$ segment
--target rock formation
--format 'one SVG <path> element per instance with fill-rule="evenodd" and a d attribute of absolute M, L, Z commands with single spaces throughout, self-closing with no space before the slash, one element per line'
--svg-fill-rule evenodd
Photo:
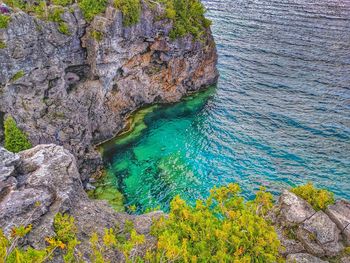
<path fill-rule="evenodd" d="M 0 49 L 0 121 L 5 114 L 11 114 L 18 124 L 28 135 L 33 145 L 53 143 L 63 146 L 76 156 L 83 182 L 101 165 L 101 159 L 94 145 L 111 138 L 122 129 L 127 114 L 146 104 L 175 102 L 188 93 L 215 83 L 218 76 L 216 65 L 217 58 L 215 45 L 209 28 L 203 39 L 195 41 L 191 35 L 172 41 L 168 36 L 173 24 L 168 20 L 156 20 L 162 10 L 151 9 L 143 3 L 141 19 L 139 23 L 130 27 L 123 27 L 122 13 L 109 5 L 104 15 L 95 17 L 91 24 L 85 21 L 77 4 L 65 9 L 63 17 L 69 28 L 71 34 L 67 36 L 59 32 L 57 24 L 39 19 L 20 11 L 12 14 L 10 23 L 6 29 L 0 29 L 0 41 L 7 44 L 5 48 Z"/>
<path fill-rule="evenodd" d="M 337 201 L 335 204 L 328 207 L 325 212 L 321 211 L 316 211 L 307 202 L 289 191 L 284 191 L 280 197 L 278 203 L 274 209 L 272 215 L 273 220 L 282 245 L 285 249 L 280 252 L 287 257 L 287 262 L 294 262 L 301 263 L 305 262 L 316 263 L 328 262 L 327 258 L 333 259 L 333 262 L 348 262 L 349 258 L 343 255 L 344 249 L 350 241 L 347 228 L 349 227 L 350 219 L 350 203 L 343 200 Z"/>
<path fill-rule="evenodd" d="M 138 234 L 144 234 L 148 240 L 145 247 L 141 247 L 133 253 L 144 253 L 147 247 L 154 245 L 154 239 L 149 234 L 152 218 L 159 218 L 163 212 L 155 212 L 139 216 L 129 215 L 125 213 L 117 213 L 104 201 L 90 200 L 84 190 L 74 156 L 60 145 L 40 145 L 17 154 L 13 154 L 0 147 L 0 226 L 7 235 L 14 226 L 32 224 L 33 228 L 23 243 L 41 249 L 45 244 L 45 237 L 55 236 L 52 223 L 57 212 L 68 213 L 74 217 L 79 231 L 77 236 L 82 242 L 79 249 L 87 260 L 90 249 L 88 241 L 92 233 L 96 232 L 102 236 L 105 228 L 111 228 L 117 225 L 123 226 L 126 220 L 133 221 Z M 344 253 L 344 249 L 350 242 L 348 231 L 350 224 L 350 203 L 344 200 L 338 201 L 324 211 L 316 211 L 305 201 L 289 191 L 284 191 L 275 207 L 271 212 L 271 217 L 276 229 L 283 248 L 280 253 L 287 258 L 287 262 L 306 263 L 341 262 L 345 263 L 349 262 L 349 257 Z M 122 255 L 117 252 L 112 256 L 115 262 L 122 262 Z"/>
<path fill-rule="evenodd" d="M 0 226 L 7 235 L 14 226 L 33 224 L 33 228 L 24 241 L 24 245 L 28 244 L 36 248 L 45 248 L 45 238 L 55 236 L 53 228 L 53 220 L 57 213 L 68 213 L 74 217 L 79 232 L 78 237 L 82 244 L 78 247 L 86 260 L 91 248 L 87 245 L 90 235 L 95 232 L 102 236 L 105 228 L 112 228 L 118 225 L 122 228 L 126 220 L 133 221 L 136 230 L 141 234 L 145 234 L 148 239 L 147 245 L 152 245 L 152 240 L 148 235 L 153 218 L 159 217 L 162 213 L 156 212 L 139 216 L 134 216 L 123 213 L 116 213 L 105 201 L 93 201 L 89 199 L 82 185 L 74 156 L 61 146 L 52 145 L 40 145 L 16 155 L 11 153 L 0 147 Z M 113 262 L 121 262 L 121 255 L 116 252 Z M 136 254 L 143 251 L 135 251 Z"/>

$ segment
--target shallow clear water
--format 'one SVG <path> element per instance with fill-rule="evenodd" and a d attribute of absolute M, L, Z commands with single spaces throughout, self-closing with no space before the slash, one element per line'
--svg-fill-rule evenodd
<path fill-rule="evenodd" d="M 318 186 L 331 190 L 339 197 L 350 198 L 350 1 L 311 0 L 254 0 L 226 1 L 204 0 L 209 16 L 213 21 L 213 30 L 219 54 L 219 69 L 221 76 L 217 87 L 174 105 L 152 107 L 138 113 L 135 117 L 135 130 L 104 146 L 104 157 L 109 173 L 104 180 L 107 185 L 118 188 L 124 195 L 126 206 L 136 205 L 140 212 L 151 207 L 167 208 L 172 197 L 177 194 L 190 201 L 206 196 L 211 187 L 232 182 L 239 182 L 246 198 L 251 198 L 260 185 L 264 185 L 275 194 L 285 187 L 312 181 Z"/>

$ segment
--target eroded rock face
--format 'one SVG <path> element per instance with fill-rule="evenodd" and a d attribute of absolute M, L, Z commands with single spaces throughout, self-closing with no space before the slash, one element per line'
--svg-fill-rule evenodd
<path fill-rule="evenodd" d="M 327 215 L 332 219 L 332 221 L 336 223 L 339 229 L 340 229 L 347 244 L 348 245 L 350 245 L 350 203 L 344 200 L 339 200 L 333 205 L 328 207 L 326 210 Z"/>
<path fill-rule="evenodd" d="M 30 139 L 33 144 L 53 143 L 61 145 L 72 152 L 76 157 L 83 182 L 101 163 L 101 158 L 92 145 L 111 138 L 122 129 L 127 114 L 144 105 L 159 102 L 173 102 L 190 92 L 215 83 L 218 76 L 216 65 L 217 58 L 215 45 L 209 29 L 202 41 L 194 41 L 191 35 L 171 42 L 168 35 L 172 25 L 168 20 L 158 21 L 154 18 L 162 11 L 151 10 L 144 4 L 140 23 L 128 28 L 122 27 L 122 14 L 110 6 L 103 16 L 97 16 L 89 25 L 85 22 L 78 7 L 73 5 L 73 12 L 67 9 L 63 17 L 69 26 L 71 36 L 60 34 L 55 23 L 42 21 L 22 12 L 11 14 L 11 21 L 7 29 L 0 29 L 0 40 L 6 43 L 6 48 L 0 50 L 0 114 L 11 114 L 22 129 L 29 134 Z M 97 40 L 90 36 L 92 32 L 101 32 L 102 38 Z M 24 76 L 16 81 L 12 78 L 19 72 L 23 72 Z"/>
<path fill-rule="evenodd" d="M 289 191 L 284 191 L 280 197 L 278 203 L 273 211 L 272 218 L 282 246 L 284 247 L 280 253 L 287 257 L 287 262 L 325 262 L 324 259 L 329 259 L 333 261 L 339 261 L 344 252 L 346 245 L 346 228 L 348 220 L 348 202 L 344 201 L 337 201 L 335 204 L 328 207 L 325 212 L 321 211 L 316 212 L 307 202 Z"/>
<path fill-rule="evenodd" d="M 33 228 L 24 242 L 36 248 L 43 248 L 46 237 L 54 236 L 53 221 L 57 212 L 68 213 L 74 217 L 79 230 L 78 237 L 83 243 L 78 248 L 83 254 L 86 260 L 91 249 L 88 243 L 89 237 L 95 232 L 102 236 L 105 228 L 112 228 L 118 225 L 122 228 L 126 220 L 133 221 L 136 230 L 141 234 L 145 234 L 147 239 L 145 246 L 151 246 L 155 241 L 148 235 L 153 218 L 161 217 L 162 212 L 155 212 L 138 217 L 122 213 L 117 213 L 103 201 L 93 201 L 88 198 L 83 188 L 74 156 L 61 146 L 52 145 L 40 145 L 16 155 L 10 154 L 0 146 L 0 155 L 9 157 L 0 160 L 0 172 L 5 164 L 11 164 L 15 168 L 11 176 L 14 180 L 12 187 L 7 188 L 7 191 L 2 193 L 0 201 L 0 226 L 7 235 L 14 226 L 33 224 Z M 114 262 L 122 262 L 122 255 L 116 251 L 112 256 Z M 140 247 L 140 251 L 134 251 L 134 253 L 143 253 L 145 248 Z"/>
<path fill-rule="evenodd" d="M 345 247 L 339 242 L 340 236 L 340 231 L 335 224 L 323 211 L 319 211 L 309 219 L 308 219 L 299 227 L 298 232 L 298 236 L 308 251 L 314 255 L 323 256 L 325 255 L 330 256 L 334 256 L 340 253 Z"/>
<path fill-rule="evenodd" d="M 311 217 L 316 213 L 312 206 L 304 200 L 293 193 L 289 192 L 290 191 L 285 190 L 282 194 L 279 199 L 278 206 L 278 212 L 277 219 L 281 225 L 286 226 L 294 226 L 299 224 Z"/>

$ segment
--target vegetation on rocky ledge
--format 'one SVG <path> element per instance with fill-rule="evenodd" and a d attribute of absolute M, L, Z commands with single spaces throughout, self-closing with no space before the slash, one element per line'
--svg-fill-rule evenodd
<path fill-rule="evenodd" d="M 195 38 L 199 38 L 211 24 L 211 21 L 204 17 L 206 10 L 200 0 L 146 0 L 145 2 L 151 7 L 162 6 L 164 14 L 157 19 L 167 19 L 171 20 L 173 24 L 173 28 L 170 33 L 171 40 L 191 33 Z M 67 24 L 62 18 L 63 13 L 65 12 L 64 8 L 74 4 L 75 1 L 69 0 L 56 0 L 49 2 L 45 0 L 38 1 L 34 4 L 23 0 L 5 0 L 4 2 L 15 9 L 20 9 L 25 12 L 35 15 L 41 19 L 58 23 L 58 30 L 62 33 L 68 35 L 70 34 Z M 115 7 L 121 11 L 123 15 L 123 24 L 127 27 L 137 24 L 140 20 L 142 5 L 141 0 L 114 0 Z M 88 22 L 92 21 L 96 15 L 104 13 L 108 4 L 108 0 L 76 0 L 85 18 Z M 6 28 L 11 17 L 0 14 L 0 28 Z"/>
<path fill-rule="evenodd" d="M 7 150 L 15 153 L 31 148 L 32 146 L 30 142 L 27 138 L 26 134 L 21 131 L 17 126 L 15 120 L 11 117 L 7 117 L 4 122 L 5 147 Z"/>
<path fill-rule="evenodd" d="M 124 26 L 130 26 L 135 24 L 139 22 L 141 13 L 141 4 L 140 0 L 115 0 L 115 7 L 121 11 L 123 15 L 123 22 Z"/>
<path fill-rule="evenodd" d="M 0 29 L 7 28 L 8 24 L 10 20 L 10 17 L 5 15 L 0 14 Z"/>
<path fill-rule="evenodd" d="M 278 262 L 283 260 L 278 253 L 280 246 L 275 230 L 268 220 L 263 217 L 272 206 L 272 195 L 263 191 L 259 191 L 254 201 L 246 202 L 240 195 L 240 187 L 236 184 L 230 184 L 226 187 L 213 189 L 208 199 L 204 201 L 197 201 L 195 208 L 188 205 L 178 196 L 172 201 L 169 215 L 154 223 L 152 234 L 158 240 L 156 248 L 147 252 L 143 259 L 131 253 L 145 242 L 145 236 L 138 234 L 133 227 L 132 223 L 127 221 L 122 232 L 118 227 L 114 229 L 106 229 L 104 234 L 101 238 L 95 233 L 91 233 L 90 244 L 91 248 L 90 261 L 95 262 L 108 262 L 106 255 L 112 250 L 118 250 L 123 254 L 127 262 L 208 262 L 253 262 Z M 52 258 L 55 251 L 62 251 L 64 262 L 83 262 L 80 254 L 75 252 L 75 247 L 79 245 L 74 219 L 68 215 L 57 214 L 54 221 L 55 236 L 46 238 L 47 247 L 43 250 L 35 250 L 31 248 L 24 250 L 18 247 L 19 239 L 24 237 L 31 229 L 31 225 L 25 225 L 14 229 L 9 239 L 1 232 L 0 237 L 0 261 L 13 262 L 44 262 Z"/>
<path fill-rule="evenodd" d="M 307 184 L 293 188 L 291 191 L 292 192 L 305 200 L 312 205 L 313 208 L 317 211 L 326 209 L 327 207 L 335 202 L 333 193 L 323 189 L 319 189 L 315 188 L 311 182 L 307 183 Z"/>
<path fill-rule="evenodd" d="M 184 36 L 188 34 L 192 34 L 195 38 L 199 38 L 211 24 L 211 21 L 204 17 L 206 10 L 203 4 L 198 0 L 159 0 L 157 1 L 165 5 L 166 9 L 166 18 L 173 20 L 173 28 L 169 35 L 173 39 Z"/>

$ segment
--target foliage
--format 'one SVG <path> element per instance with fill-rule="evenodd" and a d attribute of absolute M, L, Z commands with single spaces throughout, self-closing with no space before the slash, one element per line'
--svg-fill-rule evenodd
<path fill-rule="evenodd" d="M 0 29 L 2 29 L 7 28 L 8 24 L 9 23 L 11 18 L 10 17 L 10 16 L 0 14 Z"/>
<path fill-rule="evenodd" d="M 74 218 L 68 215 L 56 214 L 54 221 L 55 237 L 46 238 L 47 245 L 45 249 L 41 250 L 37 250 L 32 248 L 23 249 L 19 248 L 18 244 L 19 240 L 27 235 L 31 231 L 32 225 L 23 225 L 12 229 L 10 238 L 7 238 L 4 234 L 0 228 L 0 262 L 13 263 L 28 263 L 45 262 L 51 260 L 54 252 L 59 249 L 63 251 L 63 259 L 65 263 L 75 262 L 79 262 L 79 255 L 74 255 L 74 249 L 79 243 L 76 237 L 76 228 L 74 224 Z"/>
<path fill-rule="evenodd" d="M 21 70 L 17 72 L 12 76 L 11 81 L 15 81 L 23 77 L 25 74 L 23 70 Z"/>
<path fill-rule="evenodd" d="M 121 11 L 123 15 L 123 25 L 127 27 L 135 24 L 139 22 L 141 13 L 141 5 L 140 0 L 115 0 L 115 7 Z"/>
<path fill-rule="evenodd" d="M 86 20 L 88 21 L 92 21 L 95 16 L 99 14 L 104 12 L 106 8 L 108 1 L 106 0 L 79 0 L 78 2 L 79 6 L 81 9 Z"/>
<path fill-rule="evenodd" d="M 157 251 L 148 253 L 147 259 L 153 262 L 250 262 L 277 262 L 283 259 L 278 256 L 278 251 L 280 244 L 274 229 L 259 213 L 264 214 L 272 205 L 272 196 L 262 191 L 258 193 L 257 198 L 253 201 L 245 203 L 243 198 L 239 195 L 240 189 L 237 184 L 230 184 L 226 187 L 212 189 L 210 196 L 206 201 L 197 201 L 196 206 L 192 207 L 188 205 L 180 197 L 176 197 L 171 203 L 171 209 L 168 218 L 164 218 L 154 224 L 152 232 L 158 239 Z"/>
<path fill-rule="evenodd" d="M 52 0 L 52 3 L 55 5 L 66 7 L 67 6 L 73 4 L 74 1 L 72 0 Z"/>
<path fill-rule="evenodd" d="M 103 37 L 103 33 L 99 31 L 95 30 L 93 30 L 90 32 L 90 36 L 98 42 L 102 41 Z"/>
<path fill-rule="evenodd" d="M 58 29 L 61 33 L 66 35 L 70 35 L 69 27 L 68 26 L 61 17 L 64 12 L 64 9 L 61 7 L 57 7 L 53 8 L 49 11 L 48 20 L 54 22 L 58 23 Z"/>
<path fill-rule="evenodd" d="M 307 183 L 307 184 L 293 188 L 291 191 L 292 192 L 305 200 L 312 205 L 313 208 L 317 211 L 326 209 L 327 207 L 335 202 L 333 193 L 323 189 L 319 189 L 315 188 L 313 184 L 311 182 Z"/>
<path fill-rule="evenodd" d="M 123 231 L 118 227 L 104 230 L 104 234 L 101 238 L 96 232 L 92 234 L 90 240 L 91 251 L 89 260 L 94 263 L 110 262 L 106 259 L 111 251 L 117 250 L 123 253 L 126 262 L 248 262 L 280 262 L 284 261 L 279 257 L 278 252 L 280 245 L 273 227 L 263 217 L 272 206 L 272 196 L 263 189 L 258 192 L 255 200 L 246 203 L 240 195 L 240 187 L 236 184 L 230 184 L 226 187 L 213 189 L 208 199 L 204 201 L 197 201 L 196 206 L 192 207 L 186 204 L 180 197 L 176 197 L 171 203 L 171 209 L 169 215 L 153 223 L 152 234 L 158 239 L 156 248 L 147 252 L 145 258 L 140 258 L 137 254 L 138 248 L 145 243 L 145 236 L 137 233 L 131 221 L 125 221 Z M 11 251 L 11 257 L 19 255 L 24 259 L 9 262 L 24 263 L 44 262 L 51 259 L 53 253 L 57 250 L 62 250 L 64 262 L 81 262 L 81 255 L 75 254 L 75 248 L 79 243 L 76 236 L 77 232 L 73 217 L 59 213 L 55 216 L 54 223 L 55 236 L 46 239 L 48 246 L 43 250 L 37 250 L 31 249 L 21 250 L 15 245 L 12 250 L 8 250 L 12 241 L 7 239 L 0 230 L 0 260 L 8 257 L 7 251 Z M 13 235 L 22 238 L 30 231 L 31 227 L 27 226 L 15 230 Z"/>
<path fill-rule="evenodd" d="M 0 40 L 0 49 L 3 49 L 7 47 L 6 43 Z"/>
<path fill-rule="evenodd" d="M 31 231 L 31 225 L 26 226 L 14 227 L 11 232 L 11 237 L 7 238 L 0 228 L 0 262 L 13 263 L 28 263 L 43 262 L 47 254 L 45 250 L 36 250 L 29 248 L 26 250 L 20 249 L 18 246 L 18 241 L 26 235 Z"/>
<path fill-rule="evenodd" d="M 117 226 L 116 229 L 105 229 L 104 235 L 101 240 L 95 232 L 90 238 L 90 242 L 92 250 L 90 257 L 91 262 L 97 263 L 108 262 L 105 258 L 105 254 L 110 250 L 117 249 L 122 252 L 125 258 L 126 262 L 143 262 L 141 258 L 135 255 L 132 255 L 132 250 L 137 250 L 138 246 L 144 244 L 145 240 L 145 236 L 137 233 L 131 221 L 125 221 L 124 231 L 120 231 L 120 230 Z"/>
<path fill-rule="evenodd" d="M 204 33 L 206 29 L 211 25 L 211 21 L 204 17 L 206 10 L 204 6 L 200 0 L 158 0 L 158 2 L 163 3 L 166 8 L 166 18 L 173 20 L 173 28 L 170 34 L 170 38 L 175 39 L 184 36 L 188 34 L 192 34 L 197 39 L 201 37 Z"/>
<path fill-rule="evenodd" d="M 59 213 L 55 217 L 54 222 L 54 226 L 56 237 L 52 239 L 49 239 L 52 243 L 56 245 L 65 250 L 65 254 L 63 258 L 65 262 L 76 262 L 76 257 L 74 253 L 75 247 L 80 243 L 76 236 L 77 232 L 77 228 L 75 225 L 73 217 L 67 214 L 63 214 Z"/>
<path fill-rule="evenodd" d="M 31 148 L 32 146 L 31 144 L 27 138 L 26 134 L 21 131 L 17 126 L 15 120 L 11 117 L 7 117 L 4 122 L 5 147 L 8 150 L 15 153 Z"/>

